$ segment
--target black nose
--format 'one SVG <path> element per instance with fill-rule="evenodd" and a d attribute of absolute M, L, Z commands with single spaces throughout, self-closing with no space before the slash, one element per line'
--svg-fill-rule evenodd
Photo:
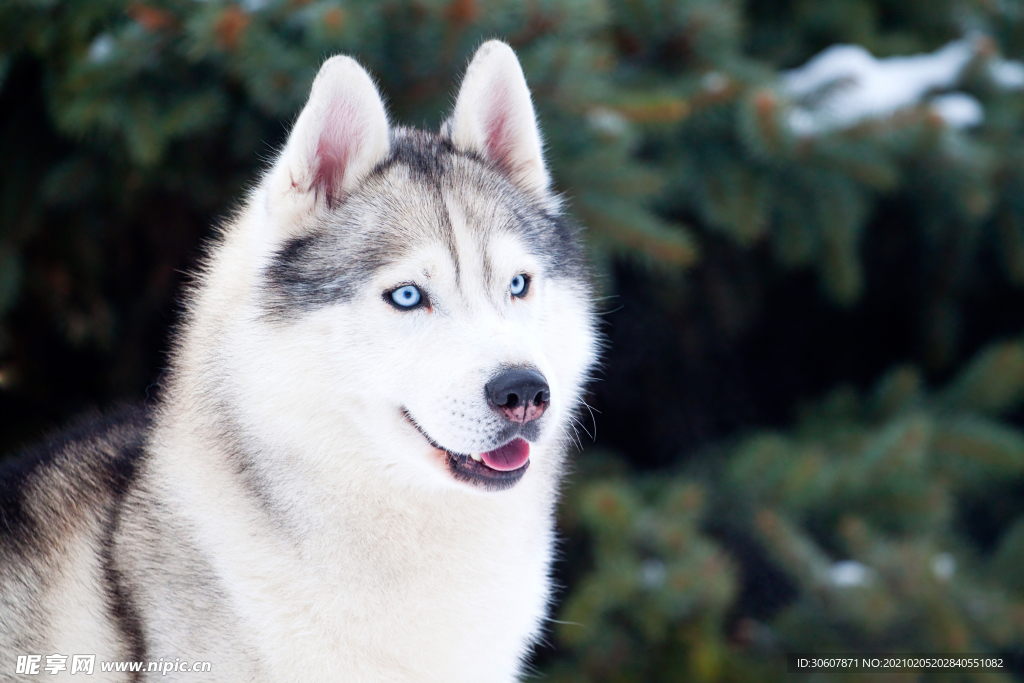
<path fill-rule="evenodd" d="M 521 368 L 510 368 L 502 371 L 485 385 L 485 394 L 492 407 L 510 421 L 524 423 L 537 419 L 542 415 L 550 400 L 550 392 L 545 378 L 537 369 Z"/>

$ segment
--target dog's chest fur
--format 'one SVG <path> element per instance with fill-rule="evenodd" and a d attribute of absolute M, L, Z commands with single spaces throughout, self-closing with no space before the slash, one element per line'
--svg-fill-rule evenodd
<path fill-rule="evenodd" d="M 163 510 L 195 540 L 196 561 L 207 564 L 216 592 L 224 594 L 226 626 L 255 657 L 261 680 L 386 680 L 511 681 L 522 666 L 520 659 L 541 628 L 549 596 L 548 573 L 553 545 L 554 481 L 537 477 L 497 496 L 467 496 L 383 486 L 369 478 L 352 477 L 349 486 L 332 487 L 329 501 L 313 495 L 291 510 L 272 508 L 253 499 L 230 473 L 176 455 L 154 463 L 153 480 L 179 482 L 176 493 Z M 153 656 L 173 656 L 176 643 L 168 643 L 169 652 L 152 652 Z M 194 566 L 185 570 L 195 578 Z"/>
<path fill-rule="evenodd" d="M 192 658 L 218 661 L 217 681 L 236 678 L 224 669 L 223 652 L 238 653 L 232 665 L 260 680 L 387 680 L 510 681 L 521 668 L 520 658 L 538 632 L 548 599 L 548 569 L 552 544 L 551 491 L 525 491 L 524 497 L 417 496 L 415 492 L 365 488 L 366 481 L 357 482 L 353 490 L 337 490 L 336 506 L 304 520 L 304 530 L 293 526 L 284 511 L 280 517 L 251 500 L 229 477 L 178 457 L 161 459 L 158 454 L 145 477 L 154 483 L 143 487 L 149 500 L 161 481 L 176 481 L 190 492 L 154 506 L 143 500 L 125 502 L 149 510 L 127 517 L 121 532 L 127 570 L 162 575 L 161 580 L 148 582 L 132 597 L 142 606 L 159 606 L 166 623 L 148 637 L 148 659 L 180 657 L 183 641 L 193 643 Z M 193 584 L 199 606 L 184 597 L 181 588 Z M 153 526 L 168 531 L 154 539 Z"/>

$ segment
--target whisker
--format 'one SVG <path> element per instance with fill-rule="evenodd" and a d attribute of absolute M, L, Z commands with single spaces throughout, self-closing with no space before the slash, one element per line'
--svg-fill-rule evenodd
<path fill-rule="evenodd" d="M 574 436 L 568 432 L 568 430 L 563 426 L 561 429 L 564 435 L 576 446 L 578 450 L 582 450 L 582 446 L 578 439 L 578 434 L 574 439 Z"/>
<path fill-rule="evenodd" d="M 591 417 L 592 422 L 594 427 L 594 433 L 592 438 L 596 441 L 597 424 L 595 415 L 594 414 L 595 412 L 599 413 L 602 412 L 598 410 L 589 405 L 585 400 L 581 399 L 581 401 L 588 411 Z"/>
<path fill-rule="evenodd" d="M 585 425 L 580 419 L 573 417 L 572 422 L 579 425 L 580 428 L 594 441 L 594 437 L 586 427 Z"/>

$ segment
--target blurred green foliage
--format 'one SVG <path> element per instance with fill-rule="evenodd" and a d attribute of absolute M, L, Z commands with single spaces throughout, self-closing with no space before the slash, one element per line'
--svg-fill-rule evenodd
<path fill-rule="evenodd" d="M 988 496 L 1001 482 L 1024 479 L 1024 431 L 998 419 L 1024 399 L 1024 342 L 1009 342 L 988 348 L 940 391 L 927 392 L 917 368 L 894 368 L 864 397 L 848 387 L 807 408 L 791 433 L 758 433 L 745 438 L 716 458 L 717 467 L 635 478 L 606 463 L 570 490 L 563 515 L 564 528 L 591 539 L 593 562 L 570 595 L 559 617 L 558 634 L 569 655 L 555 667 L 554 681 L 784 680 L 786 652 L 863 653 L 1010 652 L 1024 644 L 1024 515 L 1017 518 L 991 552 L 981 552 L 956 515 L 957 502 L 967 496 Z M 707 529 L 709 522 L 747 531 L 797 587 L 796 596 L 767 623 L 748 618 L 729 629 L 727 619 L 740 589 L 737 568 Z M 920 680 L 1013 680 L 1000 673 L 931 673 Z M 865 674 L 835 675 L 826 680 L 857 680 Z M 904 673 L 892 680 L 919 680 Z"/>
<path fill-rule="evenodd" d="M 387 0 L 138 0 L 8 0 L 0 9 L 0 443 L 8 446 L 87 402 L 142 397 L 158 374 L 181 272 L 193 265 L 211 222 L 227 214 L 281 142 L 323 58 L 338 51 L 355 55 L 376 75 L 396 121 L 435 128 L 446 113 L 466 60 L 483 38 L 501 36 L 518 51 L 535 97 L 554 174 L 583 224 L 601 288 L 614 295 L 616 264 L 637 263 L 654 271 L 665 307 L 688 297 L 687 267 L 727 270 L 728 259 L 760 250 L 771 255 L 770 281 L 792 271 L 813 271 L 826 305 L 847 310 L 859 304 L 872 278 L 883 293 L 891 283 L 865 266 L 871 225 L 914 235 L 913 295 L 901 309 L 920 326 L 920 364 L 894 369 L 871 389 L 842 388 L 812 405 L 787 429 L 736 436 L 680 459 L 671 471 L 639 474 L 618 456 L 585 453 L 562 508 L 567 589 L 549 647 L 537 662 L 551 681 L 756 681 L 784 679 L 780 656 L 788 650 L 1008 652 L 1024 646 L 1024 435 L 1019 426 L 1024 387 L 1024 347 L 1017 341 L 991 344 L 963 368 L 962 312 L 979 277 L 1011 290 L 1024 284 L 1024 94 L 996 86 L 985 66 L 994 59 L 1024 56 L 1024 8 L 1018 0 L 840 0 L 675 0 Z M 787 121 L 794 104 L 779 85 L 779 69 L 796 67 L 832 43 L 856 42 L 879 56 L 929 51 L 966 34 L 975 36 L 975 55 L 955 86 L 981 102 L 986 120 L 974 128 L 952 130 L 925 103 L 894 116 L 811 136 L 796 135 Z M 720 287 L 713 302 L 725 321 L 743 317 Z M 893 680 L 959 680 L 975 674 L 898 675 Z M 750 608 L 759 587 L 780 594 L 768 607 Z M 677 329 L 654 319 L 650 335 L 675 335 Z M 888 321 L 876 320 L 864 334 L 886 335 Z M 759 291 L 737 275 L 732 290 Z M 933 389 L 935 374 L 952 378 Z"/>

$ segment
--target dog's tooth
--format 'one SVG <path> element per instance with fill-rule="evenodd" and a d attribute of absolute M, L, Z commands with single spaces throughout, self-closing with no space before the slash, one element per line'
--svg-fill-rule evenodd
<path fill-rule="evenodd" d="M 482 462 L 482 455 L 477 453 L 472 453 L 471 455 L 472 459 L 478 462 Z"/>

